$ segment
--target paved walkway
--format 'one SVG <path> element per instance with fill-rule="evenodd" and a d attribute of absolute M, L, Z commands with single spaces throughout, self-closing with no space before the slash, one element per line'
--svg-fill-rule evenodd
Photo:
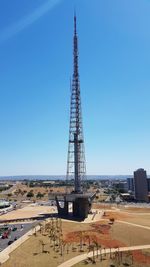
<path fill-rule="evenodd" d="M 103 220 L 105 219 L 102 219 L 104 212 L 103 210 L 101 211 L 94 209 L 92 214 L 89 214 L 87 218 L 84 219 L 84 221 L 74 221 L 71 219 L 70 221 L 67 219 L 62 219 L 62 221 L 70 222 L 72 223 L 83 224 L 88 224 Z"/>
<path fill-rule="evenodd" d="M 90 253 L 87 253 L 80 255 L 77 256 L 59 265 L 58 267 L 70 267 L 82 261 L 88 259 L 86 258 L 91 257 L 93 256 L 93 252 L 88 252 Z M 117 252 L 119 251 L 120 252 L 130 251 L 146 249 L 150 249 L 150 245 L 142 245 L 138 246 L 125 247 L 115 248 L 111 248 L 111 253 Z M 98 251 L 98 255 L 99 255 L 102 254 L 100 255 L 109 254 L 110 252 L 110 248 L 106 249 L 102 249 Z M 97 256 L 97 251 L 96 254 Z"/>

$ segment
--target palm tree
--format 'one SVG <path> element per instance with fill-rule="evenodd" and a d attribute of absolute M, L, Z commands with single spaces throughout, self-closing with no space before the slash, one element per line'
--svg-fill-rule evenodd
<path fill-rule="evenodd" d="M 106 248 L 104 246 L 103 250 L 104 248 L 104 256 L 106 256 Z"/>
<path fill-rule="evenodd" d="M 93 264 L 95 261 L 95 245 L 93 244 L 92 248 L 93 246 Z"/>
<path fill-rule="evenodd" d="M 110 248 L 110 260 L 111 258 L 111 246 Z"/>
<path fill-rule="evenodd" d="M 93 242 L 96 247 L 97 251 L 97 257 L 98 259 L 98 254 L 99 246 L 98 242 L 96 240 Z"/>
<path fill-rule="evenodd" d="M 90 252 L 91 243 L 91 240 L 90 235 L 87 235 L 88 241 L 88 248 Z"/>
<path fill-rule="evenodd" d="M 63 241 L 62 244 L 62 250 L 63 262 L 64 260 L 64 256 L 66 243 Z"/>
<path fill-rule="evenodd" d="M 42 224 L 41 223 L 39 224 L 40 228 L 40 234 L 42 230 Z"/>
<path fill-rule="evenodd" d="M 92 251 L 93 253 L 93 260 L 92 260 L 94 264 L 95 260 L 95 252 L 94 248 L 95 248 L 94 244 L 91 244 L 89 247 L 89 252 Z"/>
<path fill-rule="evenodd" d="M 58 242 L 59 240 L 59 248 L 61 246 L 63 239 L 63 235 L 61 231 L 59 234 L 58 240 L 59 238 Z"/>
<path fill-rule="evenodd" d="M 80 253 L 82 251 L 83 241 L 83 234 L 84 233 L 80 232 Z"/>
<path fill-rule="evenodd" d="M 69 243 L 67 243 L 67 255 L 69 252 Z"/>
<path fill-rule="evenodd" d="M 59 249 L 60 247 L 60 255 L 63 256 L 63 241 L 61 239 L 60 245 Z"/>
<path fill-rule="evenodd" d="M 101 245 L 100 247 L 100 261 L 102 261 L 102 256 L 101 249 Z"/>
<path fill-rule="evenodd" d="M 44 244 L 43 240 L 39 240 L 40 243 L 42 247 L 42 253 L 44 253 L 44 248 L 45 244 Z"/>

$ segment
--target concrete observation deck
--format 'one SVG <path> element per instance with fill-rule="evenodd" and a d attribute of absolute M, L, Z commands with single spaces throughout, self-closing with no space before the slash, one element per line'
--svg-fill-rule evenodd
<path fill-rule="evenodd" d="M 63 217 L 67 217 L 71 215 L 73 216 L 73 218 L 84 220 L 88 215 L 91 209 L 92 200 L 94 199 L 95 195 L 95 193 L 77 193 L 71 192 L 73 193 L 50 193 L 49 195 L 49 199 L 51 200 L 55 200 L 56 202 L 57 207 L 59 216 Z M 70 213 L 69 212 L 69 203 L 72 203 L 72 214 Z M 62 205 L 63 202 L 63 207 Z"/>

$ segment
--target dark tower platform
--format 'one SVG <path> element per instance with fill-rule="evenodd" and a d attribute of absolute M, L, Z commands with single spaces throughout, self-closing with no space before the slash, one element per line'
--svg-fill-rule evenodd
<path fill-rule="evenodd" d="M 56 202 L 57 207 L 59 216 L 67 218 L 67 217 L 71 217 L 82 220 L 86 218 L 88 215 L 91 208 L 92 201 L 95 196 L 95 193 L 84 193 L 78 194 L 72 193 L 68 194 L 64 193 L 57 194 L 59 193 L 53 193 L 49 194 L 49 200 L 55 200 Z M 72 212 L 69 212 L 69 204 L 72 203 Z M 63 207 L 62 205 L 63 202 Z"/>
<path fill-rule="evenodd" d="M 78 66 L 78 40 L 76 24 L 76 14 L 74 17 L 74 28 L 73 47 L 74 45 L 73 54 L 73 59 L 74 57 L 73 64 L 73 75 L 71 87 L 71 96 L 70 119 L 69 135 L 68 156 L 67 165 L 66 188 L 66 194 L 49 194 L 49 198 L 55 200 L 57 205 L 59 215 L 65 217 L 69 215 L 69 203 L 72 203 L 73 208 L 72 209 L 72 216 L 79 219 L 83 219 L 87 217 L 89 212 L 91 208 L 91 204 L 95 194 L 83 191 L 83 184 L 85 179 L 86 169 L 84 147 L 84 143 L 82 121 L 81 103 L 80 86 Z M 70 180 L 74 180 L 74 190 L 71 192 L 69 192 L 69 187 L 68 185 Z M 63 207 L 61 206 L 63 202 Z"/>

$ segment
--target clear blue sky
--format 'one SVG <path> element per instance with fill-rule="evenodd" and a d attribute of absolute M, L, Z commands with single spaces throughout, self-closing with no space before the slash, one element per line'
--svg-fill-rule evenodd
<path fill-rule="evenodd" d="M 66 174 L 66 168 L 69 124 L 70 78 L 72 74 L 72 53 L 73 19 L 74 7 L 76 7 L 80 58 L 80 74 L 86 157 L 88 174 L 131 174 L 136 169 L 143 166 L 150 174 L 150 0 L 35 0 L 0 0 L 0 175 L 47 174 Z"/>

